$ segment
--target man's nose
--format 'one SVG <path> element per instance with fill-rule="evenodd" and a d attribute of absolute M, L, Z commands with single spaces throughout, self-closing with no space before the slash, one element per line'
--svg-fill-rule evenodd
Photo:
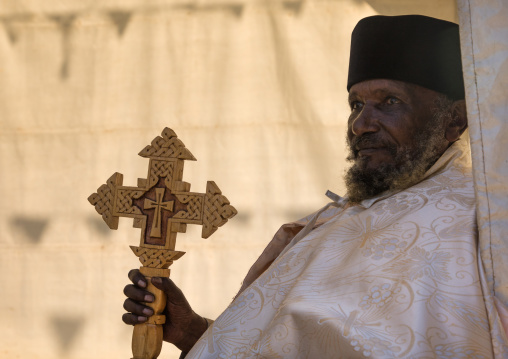
<path fill-rule="evenodd" d="M 377 132 L 379 129 L 379 122 L 377 116 L 375 107 L 370 104 L 366 103 L 363 107 L 361 111 L 353 120 L 351 126 L 351 130 L 354 135 L 358 137 L 364 135 L 362 134 Z"/>

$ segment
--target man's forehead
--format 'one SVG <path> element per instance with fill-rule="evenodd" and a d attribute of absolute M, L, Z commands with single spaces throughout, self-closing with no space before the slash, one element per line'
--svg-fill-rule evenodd
<path fill-rule="evenodd" d="M 352 86 L 349 92 L 349 98 L 352 98 L 367 94 L 374 95 L 399 94 L 402 95 L 412 95 L 417 86 L 406 82 L 393 80 L 383 79 L 375 79 L 361 82 Z"/>

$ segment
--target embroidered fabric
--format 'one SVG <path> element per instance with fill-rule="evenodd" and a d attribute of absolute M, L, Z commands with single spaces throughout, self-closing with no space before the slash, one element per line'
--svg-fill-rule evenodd
<path fill-rule="evenodd" d="M 192 349 L 187 358 L 251 358 L 255 357 L 314 358 L 392 358 L 397 357 L 424 358 L 438 354 L 444 357 L 501 358 L 508 350 L 506 337 L 493 322 L 501 323 L 493 299 L 486 289 L 483 268 L 477 254 L 477 234 L 475 218 L 475 202 L 468 143 L 462 140 L 454 144 L 427 173 L 425 179 L 411 188 L 395 193 L 385 193 L 358 205 L 341 207 L 335 200 L 313 215 L 284 248 L 273 262 L 237 296 Z"/>

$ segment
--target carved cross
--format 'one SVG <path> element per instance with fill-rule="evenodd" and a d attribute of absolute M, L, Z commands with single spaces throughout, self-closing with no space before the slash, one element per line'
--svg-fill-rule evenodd
<path fill-rule="evenodd" d="M 163 200 L 165 189 L 163 188 L 156 188 L 155 193 L 156 191 L 156 202 L 148 198 L 145 198 L 144 205 L 144 210 L 151 209 L 155 209 L 154 220 L 152 223 L 152 227 L 150 233 L 150 237 L 161 237 L 161 214 L 162 208 L 169 211 L 173 211 L 174 201 L 163 202 Z"/>
<path fill-rule="evenodd" d="M 142 263 L 141 272 L 148 277 L 157 276 L 170 276 L 169 266 L 182 256 L 184 252 L 175 251 L 176 234 L 185 232 L 187 224 L 195 224 L 202 225 L 202 237 L 207 238 L 237 213 L 213 181 L 208 181 L 205 193 L 190 193 L 190 184 L 182 181 L 184 160 L 196 160 L 171 129 L 165 127 L 161 136 L 157 137 L 138 154 L 150 159 L 147 179 L 138 179 L 138 187 L 122 186 L 123 175 L 119 173 L 114 174 L 93 194 L 88 199 L 111 229 L 117 229 L 119 217 L 130 217 L 134 219 L 134 227 L 141 228 L 140 246 L 130 246 Z M 162 324 L 166 321 L 162 314 L 165 304 L 163 292 L 156 294 L 156 303 L 150 303 L 155 313 L 146 323 L 134 326 L 133 347 L 134 359 L 152 359 L 158 356 L 162 343 Z M 148 290 L 158 292 L 157 288 L 149 284 Z M 153 346 L 154 340 L 146 339 L 150 336 L 156 337 L 157 345 Z"/>

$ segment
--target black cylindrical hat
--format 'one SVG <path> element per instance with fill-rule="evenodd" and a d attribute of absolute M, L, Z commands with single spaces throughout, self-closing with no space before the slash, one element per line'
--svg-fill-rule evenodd
<path fill-rule="evenodd" d="M 454 23 L 425 16 L 417 15 L 405 15 L 403 16 L 374 16 L 365 18 L 359 21 L 352 33 L 348 80 L 347 87 L 348 92 L 354 84 L 371 79 L 392 79 L 412 83 L 445 94 L 453 100 L 465 99 L 460 48 L 459 27 Z"/>

